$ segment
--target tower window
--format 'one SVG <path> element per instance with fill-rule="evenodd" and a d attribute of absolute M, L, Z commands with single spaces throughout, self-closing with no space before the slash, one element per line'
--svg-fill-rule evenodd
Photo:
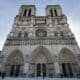
<path fill-rule="evenodd" d="M 53 16 L 53 10 L 51 8 L 50 11 L 51 16 Z"/>
<path fill-rule="evenodd" d="M 57 11 L 55 8 L 54 11 L 55 16 L 58 16 Z"/>
<path fill-rule="evenodd" d="M 60 32 L 61 36 L 63 36 L 63 32 L 61 30 Z"/>
<path fill-rule="evenodd" d="M 26 16 L 27 12 L 27 10 L 25 8 L 23 16 Z"/>
<path fill-rule="evenodd" d="M 31 9 L 29 9 L 28 17 L 29 16 L 31 16 Z"/>
<path fill-rule="evenodd" d="M 56 30 L 54 33 L 55 36 L 58 36 L 58 34 Z"/>
<path fill-rule="evenodd" d="M 21 37 L 21 32 L 19 32 L 18 37 Z"/>
<path fill-rule="evenodd" d="M 27 32 L 25 32 L 24 35 L 25 39 L 28 35 Z"/>

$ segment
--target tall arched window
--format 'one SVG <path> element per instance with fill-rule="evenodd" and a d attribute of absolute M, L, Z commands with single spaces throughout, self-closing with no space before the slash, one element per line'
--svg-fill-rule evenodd
<path fill-rule="evenodd" d="M 29 9 L 28 16 L 31 16 L 31 9 Z"/>
<path fill-rule="evenodd" d="M 50 13 L 53 18 L 53 11 L 54 10 L 50 9 Z"/>
<path fill-rule="evenodd" d="M 25 9 L 23 15 L 24 16 L 26 16 L 27 12 L 27 9 Z"/>
<path fill-rule="evenodd" d="M 58 16 L 57 11 L 55 8 L 54 11 L 55 16 Z"/>

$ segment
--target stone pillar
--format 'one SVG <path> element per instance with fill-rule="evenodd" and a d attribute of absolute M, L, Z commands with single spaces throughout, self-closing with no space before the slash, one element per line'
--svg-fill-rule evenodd
<path fill-rule="evenodd" d="M 60 77 L 60 69 L 59 62 L 57 61 L 54 62 L 55 70 L 55 75 L 56 77 Z"/>
<path fill-rule="evenodd" d="M 24 76 L 28 76 L 29 67 L 29 63 L 24 63 L 24 68 L 23 73 L 24 71 Z"/>
<path fill-rule="evenodd" d="M 2 69 L 2 64 L 0 62 L 0 72 Z"/>

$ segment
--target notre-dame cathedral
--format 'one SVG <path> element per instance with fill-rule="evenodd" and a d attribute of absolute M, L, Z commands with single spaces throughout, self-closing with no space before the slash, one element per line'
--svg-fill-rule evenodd
<path fill-rule="evenodd" d="M 63 12 L 61 7 L 59 6 L 61 5 L 47 5 L 45 9 L 45 16 L 36 16 L 36 9 L 35 5 L 22 5 L 19 10 L 19 11 L 14 20 L 11 31 L 10 32 L 8 35 L 3 48 L 0 55 L 0 72 L 5 72 L 7 77 L 54 77 L 80 77 L 80 48 L 79 48 L 74 36 L 74 35 L 71 31 L 67 22 L 67 18 Z"/>

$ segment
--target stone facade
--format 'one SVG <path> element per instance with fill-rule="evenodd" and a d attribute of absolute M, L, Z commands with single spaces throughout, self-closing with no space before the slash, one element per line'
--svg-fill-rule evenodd
<path fill-rule="evenodd" d="M 58 5 L 48 5 L 45 10 L 46 12 L 46 16 L 36 16 L 36 9 L 35 5 L 22 5 L 19 10 L 19 12 L 17 16 L 15 17 L 11 32 L 9 33 L 3 48 L 0 55 L 0 71 L 6 73 L 6 76 L 17 77 L 55 77 L 79 77 L 80 75 L 80 48 L 79 48 L 74 36 L 74 35 L 71 31 L 67 22 L 67 18 L 66 17 L 63 13 L 61 7 Z"/>

